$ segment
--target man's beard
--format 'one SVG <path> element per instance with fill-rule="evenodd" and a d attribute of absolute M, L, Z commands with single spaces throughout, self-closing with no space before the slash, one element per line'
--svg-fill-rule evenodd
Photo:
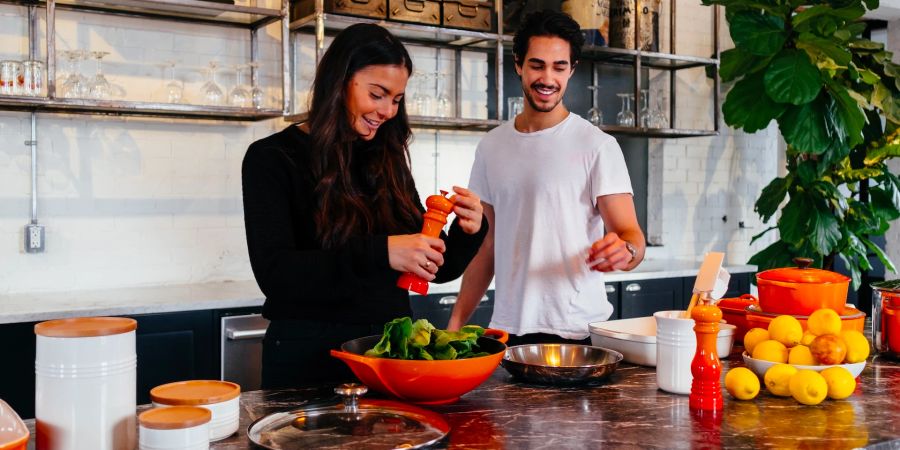
<path fill-rule="evenodd" d="M 559 96 L 556 102 L 551 105 L 544 107 L 540 107 L 534 99 L 532 95 L 532 89 L 537 89 L 537 87 L 541 87 L 546 86 L 539 84 L 533 84 L 530 89 L 523 89 L 524 95 L 531 107 L 535 110 L 539 112 L 544 112 L 544 113 L 552 111 L 562 100 L 562 95 Z"/>

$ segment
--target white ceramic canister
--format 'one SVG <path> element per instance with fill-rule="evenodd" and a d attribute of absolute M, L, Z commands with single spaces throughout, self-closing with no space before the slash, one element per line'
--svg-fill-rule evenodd
<path fill-rule="evenodd" d="M 141 413 L 138 418 L 139 424 L 139 450 L 209 450 L 209 425 L 212 415 L 208 409 L 194 406 L 173 406 L 175 407 L 155 408 Z"/>
<path fill-rule="evenodd" d="M 36 441 L 38 450 L 132 450 L 136 444 L 136 364 L 135 339 L 136 321 L 132 319 L 108 317 L 91 317 L 47 321 L 36 324 L 35 401 Z"/>
<path fill-rule="evenodd" d="M 193 380 L 164 384 L 151 389 L 150 396 L 154 406 L 158 407 L 177 406 L 197 406 L 205 408 L 211 411 L 212 416 L 209 426 L 209 441 L 217 441 L 223 439 L 235 433 L 239 425 L 240 397 L 240 386 L 233 382 L 214 380 Z"/>
<path fill-rule="evenodd" d="M 668 392 L 680 394 L 690 394 L 692 381 L 691 364 L 696 351 L 696 335 L 693 329 L 695 320 L 688 318 L 683 318 L 684 311 L 660 311 L 653 314 L 657 322 L 656 353 L 657 357 L 656 364 L 657 383 L 659 388 Z"/>

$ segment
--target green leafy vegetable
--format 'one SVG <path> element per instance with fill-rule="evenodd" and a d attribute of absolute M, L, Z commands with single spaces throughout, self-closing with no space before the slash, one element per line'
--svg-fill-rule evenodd
<path fill-rule="evenodd" d="M 444 360 L 468 358 L 486 356 L 488 352 L 480 352 L 477 343 L 478 338 L 484 334 L 484 328 L 474 325 L 467 325 L 455 332 L 446 331 L 437 329 L 425 319 L 419 319 L 414 322 L 408 317 L 401 317 L 385 324 L 383 334 L 379 341 L 373 348 L 366 351 L 365 356 L 397 359 L 418 360 Z"/>

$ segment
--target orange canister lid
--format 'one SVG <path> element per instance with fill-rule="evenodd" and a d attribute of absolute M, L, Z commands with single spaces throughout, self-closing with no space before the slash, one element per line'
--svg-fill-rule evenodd
<path fill-rule="evenodd" d="M 168 430 L 192 428 L 207 423 L 211 421 L 211 411 L 205 408 L 193 406 L 173 406 L 167 407 L 154 408 L 140 414 L 138 418 L 140 425 L 149 429 Z"/>
<path fill-rule="evenodd" d="M 34 331 L 36 335 L 48 337 L 66 338 L 89 337 L 105 336 L 128 333 L 137 329 L 137 323 L 134 319 L 114 317 L 85 317 L 81 318 L 61 319 L 47 321 L 39 323 L 34 326 Z"/>
<path fill-rule="evenodd" d="M 204 405 L 218 403 L 234 399 L 240 395 L 240 386 L 233 382 L 214 380 L 191 380 L 164 384 L 151 389 L 150 396 L 152 401 L 159 404 L 172 405 Z"/>

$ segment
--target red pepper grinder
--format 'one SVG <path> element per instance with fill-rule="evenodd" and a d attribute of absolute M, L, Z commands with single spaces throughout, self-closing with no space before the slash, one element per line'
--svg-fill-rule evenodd
<path fill-rule="evenodd" d="M 430 237 L 439 237 L 441 231 L 447 222 L 447 217 L 452 211 L 454 204 L 455 203 L 446 197 L 447 191 L 441 190 L 441 195 L 432 195 L 426 198 L 426 203 L 427 211 L 423 217 L 424 221 L 421 233 Z M 408 272 L 401 275 L 398 280 L 397 286 L 404 289 L 415 292 L 422 295 L 426 295 L 428 290 L 428 282 L 415 274 Z"/>
<path fill-rule="evenodd" d="M 689 400 L 690 409 L 718 411 L 723 409 L 723 397 L 721 392 L 720 379 L 722 370 L 721 363 L 717 355 L 716 343 L 722 312 L 716 305 L 712 304 L 707 294 L 703 293 L 701 297 L 701 303 L 692 309 L 691 316 L 695 322 L 694 330 L 697 336 L 697 348 L 691 366 L 691 371 L 693 378 Z"/>

